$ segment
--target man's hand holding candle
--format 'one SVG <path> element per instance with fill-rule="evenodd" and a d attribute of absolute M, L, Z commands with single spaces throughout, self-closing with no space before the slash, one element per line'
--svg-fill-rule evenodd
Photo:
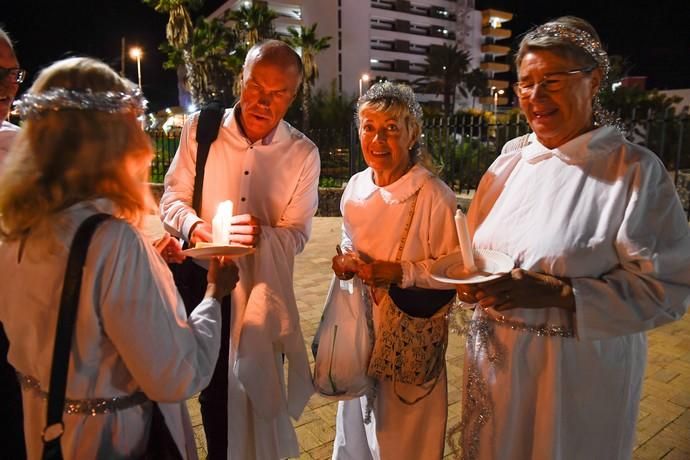
<path fill-rule="evenodd" d="M 212 224 L 202 221 L 200 221 L 193 226 L 190 235 L 190 242 L 195 245 L 201 242 L 205 243 L 210 242 L 217 245 L 222 245 L 235 244 L 253 247 L 257 246 L 261 232 L 261 223 L 258 218 L 249 214 L 233 215 L 233 204 L 231 200 L 227 200 L 220 203 L 213 219 Z"/>
<path fill-rule="evenodd" d="M 248 246 L 256 247 L 260 238 L 261 230 L 261 224 L 258 218 L 249 214 L 232 216 L 231 223 L 225 244 L 240 244 Z M 200 242 L 212 242 L 213 238 L 212 225 L 206 222 L 201 221 L 194 226 L 189 240 L 193 244 Z"/>
<path fill-rule="evenodd" d="M 261 233 L 261 223 L 258 218 L 249 214 L 242 214 L 233 216 L 232 215 L 230 228 L 229 241 L 230 244 L 239 244 L 247 246 L 256 247 L 258 244 Z"/>

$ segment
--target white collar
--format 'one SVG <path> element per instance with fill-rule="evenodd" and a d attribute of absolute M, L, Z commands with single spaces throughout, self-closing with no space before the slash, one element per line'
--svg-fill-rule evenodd
<path fill-rule="evenodd" d="M 554 156 L 569 164 L 575 164 L 582 163 L 593 157 L 610 152 L 625 142 L 623 136 L 615 127 L 609 126 L 603 126 L 590 131 L 579 136 L 554 149 L 549 149 L 539 142 L 535 134 L 531 133 L 528 140 L 528 145 L 523 148 L 521 152 L 523 158 L 530 163 L 536 163 Z"/>
<path fill-rule="evenodd" d="M 375 192 L 379 192 L 384 202 L 388 204 L 395 204 L 404 202 L 418 191 L 424 183 L 433 177 L 433 174 L 424 167 L 416 163 L 407 173 L 393 183 L 383 187 L 380 187 L 374 183 L 373 176 L 373 170 L 369 167 L 361 173 L 360 179 L 354 199 L 363 201 L 371 197 Z"/>
<path fill-rule="evenodd" d="M 275 142 L 279 142 L 289 136 L 288 123 L 281 119 L 276 127 L 272 130 L 263 138 L 255 142 L 251 142 L 246 136 L 243 129 L 242 129 L 238 119 L 241 109 L 238 102 L 231 110 L 231 114 L 223 120 L 223 128 L 229 128 L 233 135 L 238 136 L 246 141 L 250 145 L 259 143 L 262 145 L 269 145 Z"/>

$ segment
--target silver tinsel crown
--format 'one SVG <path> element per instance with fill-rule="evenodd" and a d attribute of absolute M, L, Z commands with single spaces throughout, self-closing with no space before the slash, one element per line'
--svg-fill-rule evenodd
<path fill-rule="evenodd" d="M 526 39 L 527 42 L 544 37 L 562 39 L 578 47 L 584 51 L 595 60 L 602 71 L 604 82 L 609 74 L 610 65 L 607 52 L 604 50 L 600 41 L 585 31 L 564 24 L 554 23 L 547 23 L 536 28 L 527 34 Z"/>
<path fill-rule="evenodd" d="M 543 37 L 560 39 L 564 40 L 583 50 L 595 61 L 602 72 L 602 83 L 593 105 L 595 126 L 607 125 L 615 126 L 625 134 L 625 130 L 619 117 L 602 107 L 600 103 L 600 95 L 603 91 L 609 75 L 610 68 L 610 64 L 607 52 L 603 48 L 601 42 L 585 31 L 568 25 L 557 23 L 547 23 L 534 29 L 527 34 L 525 40 L 529 42 Z"/>
<path fill-rule="evenodd" d="M 357 103 L 357 114 L 364 103 L 388 99 L 397 101 L 406 106 L 411 115 L 421 124 L 423 115 L 422 109 L 415 97 L 413 90 L 407 85 L 385 81 L 374 84 L 367 90 L 365 94 L 360 97 Z"/>
<path fill-rule="evenodd" d="M 96 92 L 89 89 L 77 90 L 59 88 L 37 93 L 27 93 L 18 100 L 13 103 L 23 120 L 40 117 L 43 113 L 65 110 L 89 110 L 113 113 L 133 112 L 138 115 L 144 113 L 147 105 L 147 101 L 139 89 L 135 88 L 127 92 L 115 91 Z"/>

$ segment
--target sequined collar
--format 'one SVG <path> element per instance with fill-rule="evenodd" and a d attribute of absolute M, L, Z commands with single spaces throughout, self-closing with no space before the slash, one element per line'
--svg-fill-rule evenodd
<path fill-rule="evenodd" d="M 366 200 L 375 192 L 379 192 L 384 202 L 388 204 L 395 204 L 404 202 L 420 189 L 425 182 L 434 176 L 433 174 L 421 165 L 415 164 L 408 172 L 395 182 L 384 187 L 380 187 L 375 184 L 373 180 L 373 170 L 369 168 L 362 172 L 358 185 L 355 199 Z"/>
<path fill-rule="evenodd" d="M 554 149 L 550 149 L 541 144 L 534 133 L 530 134 L 527 146 L 523 148 L 521 153 L 523 158 L 530 163 L 535 163 L 555 156 L 569 164 L 578 164 L 586 161 L 594 156 L 606 154 L 620 146 L 625 141 L 622 135 L 615 127 L 609 126 L 604 126 L 583 134 Z"/>

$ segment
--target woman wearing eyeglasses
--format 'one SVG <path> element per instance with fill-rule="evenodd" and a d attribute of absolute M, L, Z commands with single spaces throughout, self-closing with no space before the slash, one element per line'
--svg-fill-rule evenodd
<path fill-rule="evenodd" d="M 19 129 L 16 125 L 10 123 L 6 120 L 11 109 L 14 98 L 18 90 L 20 83 L 25 79 L 26 71 L 20 68 L 10 39 L 6 32 L 0 28 L 0 172 L 2 169 L 2 164 L 11 144 Z"/>
<path fill-rule="evenodd" d="M 663 164 L 651 151 L 627 141 L 617 129 L 607 123 L 606 114 L 597 106 L 597 95 L 606 78 L 609 62 L 596 31 L 585 20 L 564 16 L 531 30 L 522 40 L 516 58 L 519 80 L 514 89 L 533 133 L 509 142 L 481 181 L 468 215 L 475 248 L 490 248 L 510 255 L 518 268 L 496 281 L 457 289 L 461 300 L 477 304 L 469 329 L 465 359 L 462 435 L 464 455 L 469 458 L 496 459 L 626 459 L 631 458 L 646 356 L 646 331 L 680 318 L 690 304 L 690 234 L 687 219 Z"/>

